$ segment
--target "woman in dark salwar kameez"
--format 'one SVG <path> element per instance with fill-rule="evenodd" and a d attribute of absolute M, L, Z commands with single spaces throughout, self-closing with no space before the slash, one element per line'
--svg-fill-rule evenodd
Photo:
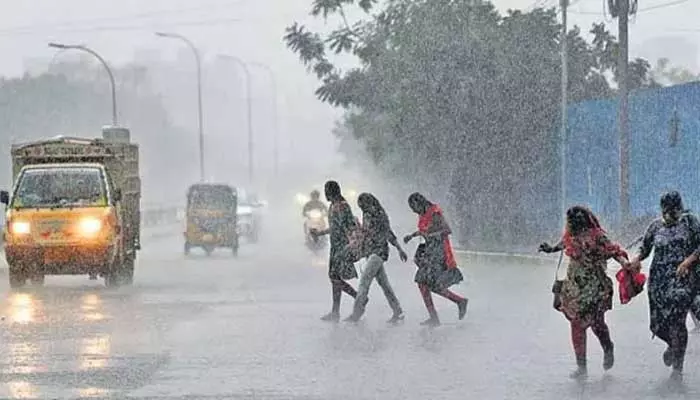
<path fill-rule="evenodd" d="M 603 367 L 607 370 L 613 367 L 614 359 L 614 348 L 605 319 L 605 313 L 612 308 L 613 286 L 612 280 L 606 274 L 607 260 L 612 258 L 622 265 L 628 265 L 627 253 L 618 245 L 609 240 L 597 219 L 589 209 L 581 206 L 574 206 L 567 211 L 567 221 L 564 235 L 561 241 L 553 247 L 547 243 L 542 244 L 538 250 L 548 253 L 558 252 L 563 250 L 570 259 L 566 278 L 563 282 L 560 295 L 562 301 L 557 307 L 571 323 L 571 337 L 578 368 L 570 375 L 574 378 L 584 377 L 587 373 L 586 340 L 589 326 L 598 339 L 604 351 Z"/>
<path fill-rule="evenodd" d="M 641 262 L 648 257 L 653 249 L 654 255 L 650 269 L 648 292 L 650 313 L 650 329 L 654 336 L 658 337 L 668 345 L 663 355 L 663 360 L 666 366 L 672 367 L 672 379 L 681 380 L 688 338 L 686 321 L 694 299 L 697 295 L 697 263 L 700 258 L 700 221 L 693 215 L 684 212 L 681 195 L 674 191 L 663 195 L 661 199 L 662 218 L 656 220 L 647 228 L 639 253 L 630 264 L 630 269 L 637 270 L 641 269 Z"/>

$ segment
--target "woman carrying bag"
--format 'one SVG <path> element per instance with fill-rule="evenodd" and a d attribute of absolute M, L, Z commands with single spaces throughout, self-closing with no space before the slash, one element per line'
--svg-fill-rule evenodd
<path fill-rule="evenodd" d="M 605 321 L 605 312 L 612 309 L 613 283 L 606 273 L 607 261 L 612 258 L 625 267 L 628 262 L 627 253 L 617 244 L 610 241 L 594 214 L 587 207 L 575 206 L 567 210 L 565 231 L 561 241 L 555 247 L 543 242 L 538 251 L 549 253 L 564 251 L 570 260 L 565 281 L 556 280 L 553 289 L 555 296 L 554 307 L 563 313 L 570 322 L 571 328 L 571 338 L 577 362 L 577 368 L 571 375 L 573 379 L 587 376 L 586 345 L 586 331 L 590 327 L 599 340 L 604 352 L 603 366 L 605 370 L 612 368 L 614 361 L 614 347 L 610 337 L 609 329 Z"/>

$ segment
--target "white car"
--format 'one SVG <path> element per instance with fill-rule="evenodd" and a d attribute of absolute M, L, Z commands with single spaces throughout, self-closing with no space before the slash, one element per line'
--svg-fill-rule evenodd
<path fill-rule="evenodd" d="M 258 241 L 261 228 L 262 217 L 259 209 L 264 206 L 264 203 L 259 201 L 254 195 L 250 195 L 243 189 L 238 189 L 237 222 L 238 235 L 246 238 L 250 242 L 254 243 Z"/>

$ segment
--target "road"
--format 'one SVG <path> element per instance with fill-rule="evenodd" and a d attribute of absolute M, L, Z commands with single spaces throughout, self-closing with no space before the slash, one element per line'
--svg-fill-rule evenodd
<path fill-rule="evenodd" d="M 457 308 L 441 299 L 436 300 L 444 325 L 434 330 L 418 326 L 426 316 L 419 295 L 412 282 L 413 266 L 394 261 L 387 266 L 408 318 L 401 326 L 392 327 L 385 324 L 390 312 L 379 288 L 373 287 L 366 316 L 358 325 L 322 323 L 318 318 L 329 310 L 330 291 L 323 260 L 316 260 L 298 243 L 296 235 L 269 232 L 262 244 L 244 246 L 238 260 L 223 252 L 211 256 L 184 256 L 178 236 L 150 240 L 141 253 L 134 287 L 110 291 L 84 277 L 49 277 L 45 287 L 12 292 L 7 286 L 5 276 L 0 275 L 0 398 L 73 398 L 86 397 L 192 399 L 430 399 L 617 399 L 698 398 L 700 394 L 700 336 L 691 336 L 684 388 L 677 389 L 666 386 L 668 371 L 661 363 L 662 344 L 651 340 L 647 327 L 646 302 L 642 296 L 628 306 L 618 306 L 608 315 L 617 349 L 617 362 L 613 371 L 602 373 L 600 348 L 593 337 L 589 336 L 590 376 L 587 382 L 579 383 L 567 378 L 574 365 L 568 338 L 568 324 L 551 307 L 550 287 L 554 265 L 497 261 L 461 262 L 470 281 L 457 289 L 472 298 L 466 320 L 457 322 Z M 351 304 L 345 299 L 341 310 L 347 315 Z"/>

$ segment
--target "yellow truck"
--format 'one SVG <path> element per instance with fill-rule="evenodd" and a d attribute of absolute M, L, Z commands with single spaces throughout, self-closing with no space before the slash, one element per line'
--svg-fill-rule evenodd
<path fill-rule="evenodd" d="M 91 279 L 104 278 L 106 286 L 115 287 L 132 284 L 137 250 L 140 250 L 140 208 L 141 186 L 139 174 L 139 146 L 130 142 L 130 133 L 126 128 L 104 127 L 101 138 L 90 139 L 73 137 L 60 137 L 12 146 L 11 151 L 14 181 L 12 191 L 0 191 L 0 202 L 6 205 L 6 222 L 3 231 L 10 286 L 16 288 L 24 286 L 28 280 L 37 285 L 43 284 L 45 275 L 89 275 Z"/>

